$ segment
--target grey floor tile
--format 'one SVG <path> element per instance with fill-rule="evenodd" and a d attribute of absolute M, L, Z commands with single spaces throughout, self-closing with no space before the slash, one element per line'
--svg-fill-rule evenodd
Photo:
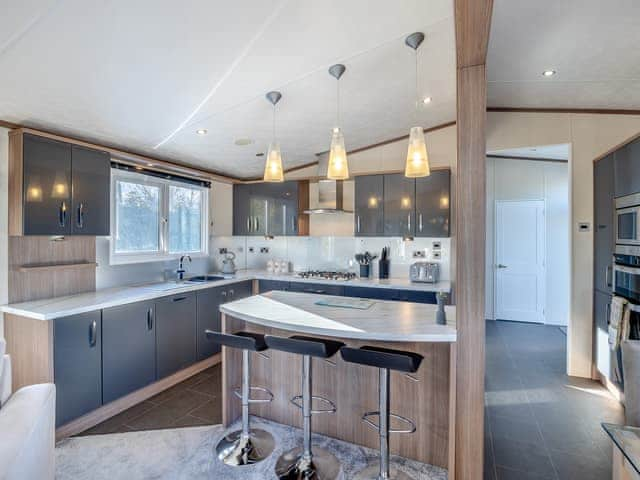
<path fill-rule="evenodd" d="M 523 421 L 512 418 L 493 415 L 490 419 L 491 433 L 494 442 L 500 439 L 510 440 L 543 446 L 544 442 L 537 423 L 534 421 Z"/>
<path fill-rule="evenodd" d="M 199 382 L 189 387 L 189 389 L 194 391 L 218 398 L 222 396 L 222 392 L 221 379 L 217 376 L 210 376 Z"/>
<path fill-rule="evenodd" d="M 562 452 L 551 451 L 550 453 L 554 466 L 557 471 L 559 479 L 564 480 L 602 480 L 611 478 L 611 464 L 597 457 L 577 455 L 573 455 Z"/>
<path fill-rule="evenodd" d="M 106 434 L 113 433 L 119 433 L 123 431 L 128 431 L 126 424 L 127 421 L 131 421 L 136 418 L 149 411 L 154 405 L 146 401 L 138 404 L 107 420 L 84 432 L 80 435 Z"/>
<path fill-rule="evenodd" d="M 204 404 L 193 410 L 189 413 L 190 415 L 201 419 L 205 421 L 209 424 L 218 424 L 222 423 L 222 403 L 221 399 L 215 399 L 210 401 L 209 401 Z"/>
<path fill-rule="evenodd" d="M 538 475 L 544 477 L 555 477 L 555 472 L 551 460 L 544 446 L 526 442 L 493 437 L 493 443 L 495 462 L 496 467 L 504 467 L 511 469 Z"/>
<path fill-rule="evenodd" d="M 496 470 L 496 476 L 497 480 L 556 480 L 556 475 L 548 476 L 540 475 L 529 472 L 520 471 L 498 466 Z"/>
<path fill-rule="evenodd" d="M 168 428 L 177 420 L 210 400 L 209 396 L 189 390 L 183 389 L 172 396 L 167 400 L 151 409 L 146 413 L 127 423 L 127 425 L 137 430 L 164 428 Z"/>

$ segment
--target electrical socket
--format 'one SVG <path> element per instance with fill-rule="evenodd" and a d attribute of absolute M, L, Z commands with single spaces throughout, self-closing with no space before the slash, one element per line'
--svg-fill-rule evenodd
<path fill-rule="evenodd" d="M 424 258 L 425 256 L 425 252 L 422 250 L 416 250 L 414 251 L 413 252 L 413 258 Z"/>
<path fill-rule="evenodd" d="M 220 248 L 219 249 L 219 254 L 226 254 L 228 253 L 228 249 L 224 247 Z"/>
<path fill-rule="evenodd" d="M 439 241 L 436 241 L 432 242 L 432 249 L 435 250 L 440 250 L 441 248 L 441 242 Z"/>
<path fill-rule="evenodd" d="M 248 249 L 249 253 L 253 253 L 254 251 L 254 247 L 248 247 Z"/>
<path fill-rule="evenodd" d="M 260 253 L 269 253 L 269 247 L 261 247 L 260 249 Z"/>
<path fill-rule="evenodd" d="M 440 259 L 441 257 L 441 253 L 438 251 L 433 251 L 432 254 L 432 259 Z"/>

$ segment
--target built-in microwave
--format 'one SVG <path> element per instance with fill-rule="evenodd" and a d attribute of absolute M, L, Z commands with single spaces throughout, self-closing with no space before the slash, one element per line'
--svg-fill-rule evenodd
<path fill-rule="evenodd" d="M 615 225 L 616 244 L 623 245 L 640 245 L 640 193 L 620 197 L 615 199 L 616 216 L 615 217 Z"/>

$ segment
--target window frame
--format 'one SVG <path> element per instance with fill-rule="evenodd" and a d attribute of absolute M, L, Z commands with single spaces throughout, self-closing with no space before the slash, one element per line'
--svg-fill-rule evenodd
<path fill-rule="evenodd" d="M 118 265 L 176 260 L 184 254 L 188 254 L 193 258 L 207 257 L 209 253 L 208 236 L 209 214 L 209 188 L 199 186 L 175 180 L 159 178 L 139 172 L 133 172 L 111 168 L 110 220 L 111 234 L 109 238 L 109 265 Z M 159 250 L 151 252 L 116 252 L 117 218 L 117 189 L 115 184 L 119 181 L 159 187 L 158 232 L 158 240 Z M 201 251 L 189 251 L 174 253 L 169 253 L 169 224 L 170 186 L 193 189 L 201 192 L 201 226 L 200 230 L 201 240 Z"/>

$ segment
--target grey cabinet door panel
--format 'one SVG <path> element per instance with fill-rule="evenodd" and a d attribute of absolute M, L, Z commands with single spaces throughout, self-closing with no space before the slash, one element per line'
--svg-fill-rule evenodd
<path fill-rule="evenodd" d="M 290 289 L 289 282 L 285 281 L 271 280 L 259 280 L 259 292 L 262 293 L 270 291 L 287 291 Z"/>
<path fill-rule="evenodd" d="M 356 236 L 382 236 L 384 232 L 383 203 L 384 193 L 384 175 L 368 175 L 355 177 L 355 200 L 354 231 Z"/>
<path fill-rule="evenodd" d="M 297 235 L 298 197 L 298 181 L 289 181 L 282 183 L 260 183 L 245 185 L 234 185 L 233 228 L 234 235 L 253 236 L 271 235 L 276 236 Z"/>
<path fill-rule="evenodd" d="M 223 298 L 221 294 L 226 287 L 219 287 L 198 291 L 196 295 L 197 311 L 197 325 L 196 329 L 197 343 L 197 360 L 203 360 L 221 351 L 221 346 L 208 340 L 205 333 L 206 330 L 221 331 L 221 316 L 219 308 Z"/>
<path fill-rule="evenodd" d="M 23 137 L 23 187 L 24 195 L 23 224 L 24 235 L 66 235 L 71 234 L 72 211 L 71 200 L 71 144 L 56 141 L 28 134 Z"/>
<path fill-rule="evenodd" d="M 384 199 L 383 203 L 384 209 L 384 234 L 387 236 L 395 236 L 414 235 L 415 229 L 415 179 L 407 178 L 402 174 L 394 174 L 392 175 L 384 175 Z"/>
<path fill-rule="evenodd" d="M 232 301 L 237 300 L 248 297 L 252 295 L 252 281 L 245 281 L 230 285 L 229 284 L 226 288 L 228 294 L 227 295 L 226 301 Z"/>
<path fill-rule="evenodd" d="M 615 152 L 615 196 L 618 197 L 640 192 L 640 138 L 622 147 Z"/>
<path fill-rule="evenodd" d="M 196 299 L 194 293 L 185 293 L 159 299 L 155 302 L 156 316 L 156 338 L 157 378 L 161 379 L 194 363 L 196 359 Z"/>
<path fill-rule="evenodd" d="M 140 302 L 103 310 L 102 327 L 102 340 L 103 350 L 102 355 L 103 377 L 103 403 L 107 403 L 156 381 L 156 338 L 154 302 Z"/>
<path fill-rule="evenodd" d="M 101 406 L 102 400 L 101 351 L 102 346 L 101 325 L 101 311 L 87 313 L 56 319 L 54 325 L 54 380 L 56 387 L 56 426 L 62 425 L 76 418 Z"/>
<path fill-rule="evenodd" d="M 415 179 L 416 187 L 416 213 L 415 236 L 422 237 L 448 237 L 450 230 L 450 170 L 437 170 L 431 172 L 430 176 Z"/>
<path fill-rule="evenodd" d="M 594 217 L 595 221 L 594 248 L 594 288 L 602 292 L 611 292 L 612 258 L 614 247 L 614 230 L 613 226 L 614 216 L 614 155 L 612 154 L 595 163 L 594 169 Z"/>
<path fill-rule="evenodd" d="M 74 145 L 72 149 L 72 181 L 73 189 L 71 214 L 72 233 L 76 235 L 89 235 L 102 236 L 109 235 L 110 227 L 110 155 L 106 152 L 96 150 Z"/>
<path fill-rule="evenodd" d="M 245 236 L 250 234 L 251 221 L 249 207 L 249 203 L 250 193 L 252 185 L 237 184 L 233 186 L 233 235 Z"/>

